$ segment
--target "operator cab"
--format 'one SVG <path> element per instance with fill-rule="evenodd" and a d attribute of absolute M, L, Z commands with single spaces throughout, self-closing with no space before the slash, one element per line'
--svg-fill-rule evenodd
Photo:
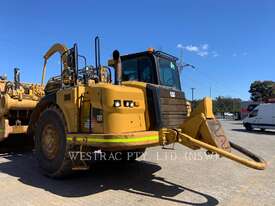
<path fill-rule="evenodd" d="M 148 51 L 132 54 L 124 55 L 120 57 L 122 66 L 121 82 L 134 81 L 143 82 L 147 83 L 146 88 L 147 104 L 149 109 L 150 130 L 158 130 L 162 128 L 176 128 L 184 122 L 184 120 L 187 116 L 187 109 L 185 95 L 183 91 L 181 91 L 179 72 L 176 62 L 177 58 L 169 54 L 159 51 L 155 51 L 152 49 L 148 49 Z"/>
<path fill-rule="evenodd" d="M 178 68 L 176 62 L 177 58 L 173 56 L 160 51 L 155 51 L 149 48 L 148 51 L 142 52 L 121 56 L 122 68 L 123 68 L 122 73 L 122 81 L 138 81 L 143 82 L 170 87 L 177 90 L 181 90 L 179 74 Z"/>

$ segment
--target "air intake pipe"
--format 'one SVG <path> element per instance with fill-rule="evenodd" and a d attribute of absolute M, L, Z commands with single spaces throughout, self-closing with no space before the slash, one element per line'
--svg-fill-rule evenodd
<path fill-rule="evenodd" d="M 20 87 L 20 69 L 18 68 L 14 68 L 14 81 L 15 89 L 19 89 Z"/>
<path fill-rule="evenodd" d="M 113 57 L 115 72 L 115 83 L 116 85 L 120 85 L 122 81 L 122 66 L 121 61 L 120 54 L 118 50 L 114 50 L 113 53 Z"/>

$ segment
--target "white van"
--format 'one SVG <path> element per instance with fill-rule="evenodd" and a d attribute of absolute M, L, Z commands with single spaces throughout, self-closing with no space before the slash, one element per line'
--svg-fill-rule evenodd
<path fill-rule="evenodd" d="M 261 104 L 254 108 L 243 121 L 243 123 L 244 127 L 248 130 L 251 130 L 255 128 L 260 128 L 261 130 L 270 129 L 275 129 L 275 104 L 273 103 L 264 103 L 266 104 Z"/>

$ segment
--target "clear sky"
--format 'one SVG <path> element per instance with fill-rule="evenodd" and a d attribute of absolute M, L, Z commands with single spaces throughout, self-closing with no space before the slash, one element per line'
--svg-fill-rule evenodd
<path fill-rule="evenodd" d="M 150 46 L 178 56 L 182 48 L 185 61 L 196 66 L 196 70 L 188 69 L 184 70 L 181 76 L 183 90 L 186 92 L 187 98 L 191 96 L 191 87 L 195 87 L 195 99 L 208 95 L 212 88 L 212 97 L 220 95 L 249 99 L 249 87 L 251 82 L 255 80 L 275 80 L 275 2 L 266 0 L 244 0 L 240 1 L 234 0 L 223 1 L 219 0 L 177 0 L 173 1 L 161 0 L 116 1 L 98 0 L 58 1 L 50 0 L 46 1 L 30 0 L 11 0 L 0 2 L 0 73 L 7 73 L 9 78 L 13 78 L 13 67 L 19 67 L 22 71 L 22 81 L 40 82 L 43 62 L 43 55 L 52 44 L 58 42 L 63 43 L 70 47 L 77 41 L 80 53 L 86 56 L 90 64 L 94 63 L 93 38 L 98 34 L 101 38 L 101 44 L 102 62 L 106 62 L 114 49 L 119 49 L 123 54 L 147 50 Z M 47 76 L 59 73 L 59 59 L 57 54 L 50 62 Z"/>

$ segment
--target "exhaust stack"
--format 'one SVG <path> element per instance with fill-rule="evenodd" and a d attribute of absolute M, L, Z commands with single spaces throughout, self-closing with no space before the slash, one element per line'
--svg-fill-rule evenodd
<path fill-rule="evenodd" d="M 20 69 L 18 68 L 14 68 L 14 81 L 15 89 L 19 89 L 20 87 Z"/>
<path fill-rule="evenodd" d="M 118 50 L 114 50 L 113 53 L 113 57 L 115 72 L 115 83 L 116 85 L 120 85 L 122 81 L 122 66 L 121 61 L 120 54 Z"/>

